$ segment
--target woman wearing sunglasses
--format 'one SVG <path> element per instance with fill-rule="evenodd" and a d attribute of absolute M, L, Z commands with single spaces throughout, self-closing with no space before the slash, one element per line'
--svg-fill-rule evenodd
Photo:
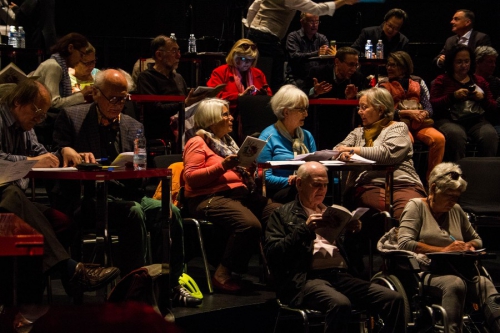
<path fill-rule="evenodd" d="M 436 252 L 465 251 L 478 249 L 482 247 L 482 241 L 470 223 L 465 213 L 457 203 L 462 192 L 466 191 L 467 183 L 463 178 L 460 167 L 456 164 L 447 162 L 439 164 L 433 169 L 429 177 L 429 190 L 427 198 L 410 199 L 401 216 L 398 237 L 398 249 L 424 254 Z M 475 275 L 470 280 L 456 274 L 446 273 L 442 269 L 437 272 L 431 269 L 430 273 L 422 273 L 424 285 L 431 291 L 437 288 L 438 294 L 442 295 L 442 304 L 448 316 L 450 332 L 462 332 L 462 325 L 465 299 L 470 300 L 478 304 L 480 309 L 484 309 L 483 305 L 488 297 L 497 292 L 491 280 L 484 277 Z M 461 265 L 465 265 L 464 257 L 461 261 Z"/>
<path fill-rule="evenodd" d="M 225 88 L 221 91 L 217 97 L 230 101 L 230 107 L 233 111 L 238 97 L 244 95 L 272 95 L 265 76 L 263 72 L 255 67 L 259 53 L 256 45 L 250 39 L 240 39 L 234 44 L 226 58 L 226 64 L 218 67 L 214 69 L 206 86 L 215 87 L 220 84 L 226 84 Z"/>

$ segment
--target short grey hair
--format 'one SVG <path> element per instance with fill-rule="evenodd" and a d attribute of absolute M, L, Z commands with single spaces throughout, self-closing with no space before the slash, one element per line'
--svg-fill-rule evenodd
<path fill-rule="evenodd" d="M 102 89 L 105 84 L 105 75 L 107 71 L 112 69 L 114 68 L 108 68 L 98 71 L 95 75 L 94 86 Z M 127 92 L 133 91 L 135 88 L 135 84 L 130 74 L 124 70 L 120 68 L 118 68 L 115 70 L 119 72 L 123 75 L 127 82 Z"/>
<path fill-rule="evenodd" d="M 467 183 L 462 177 L 462 172 L 459 165 L 454 163 L 448 162 L 444 162 L 435 166 L 431 172 L 429 176 L 429 193 L 431 188 L 432 184 L 435 184 L 435 192 L 438 193 L 444 192 L 448 190 L 459 190 L 463 193 L 467 187 Z M 452 179 L 449 175 L 454 172 L 458 173 L 461 176 L 456 180 Z"/>
<path fill-rule="evenodd" d="M 365 95 L 368 103 L 376 109 L 382 110 L 385 118 L 393 119 L 394 115 L 394 101 L 389 91 L 383 88 L 374 87 L 369 89 L 362 91 L 358 93 L 358 100 Z"/>
<path fill-rule="evenodd" d="M 225 105 L 229 110 L 229 102 L 218 98 L 211 98 L 202 100 L 197 107 L 194 117 L 195 126 L 195 130 L 201 129 L 206 130 L 212 125 L 217 123 L 222 120 L 222 109 Z"/>
<path fill-rule="evenodd" d="M 283 110 L 286 108 L 290 109 L 295 107 L 301 102 L 306 104 L 306 109 L 309 105 L 309 101 L 307 95 L 301 90 L 294 85 L 289 84 L 281 87 L 271 99 L 270 104 L 272 109 L 278 120 L 284 120 Z"/>
<path fill-rule="evenodd" d="M 484 57 L 489 56 L 493 56 L 497 57 L 498 55 L 498 53 L 493 47 L 489 46 L 480 46 L 475 49 L 475 51 L 476 63 L 480 63 L 482 62 Z"/>

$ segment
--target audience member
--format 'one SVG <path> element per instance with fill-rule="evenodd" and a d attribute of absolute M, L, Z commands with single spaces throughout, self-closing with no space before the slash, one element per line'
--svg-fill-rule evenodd
<path fill-rule="evenodd" d="M 316 145 L 313 137 L 310 132 L 301 128 L 308 113 L 309 102 L 307 96 L 299 89 L 293 85 L 285 85 L 271 98 L 271 106 L 278 120 L 276 123 L 268 127 L 262 131 L 259 138 L 263 140 L 267 140 L 267 144 L 261 152 L 258 158 L 258 163 L 264 163 L 270 161 L 283 161 L 294 158 L 298 154 L 312 153 L 316 151 Z M 294 199 L 296 194 L 295 187 L 295 181 L 296 177 L 292 170 L 275 169 L 268 169 L 266 172 L 266 195 L 272 198 L 276 202 L 286 203 Z"/>
<path fill-rule="evenodd" d="M 92 86 L 94 84 L 95 76 L 99 69 L 95 68 L 96 62 L 97 60 L 96 55 L 96 51 L 93 45 L 89 43 L 88 47 L 80 62 L 73 67 L 75 68 L 69 68 L 69 74 L 73 93 L 78 92 L 88 86 Z M 91 100 L 92 95 L 89 95 Z"/>
<path fill-rule="evenodd" d="M 384 17 L 384 22 L 379 26 L 368 27 L 361 30 L 361 32 L 357 40 L 352 44 L 352 48 L 356 49 L 360 54 L 364 54 L 366 41 L 370 39 L 374 47 L 375 52 L 375 46 L 378 40 L 382 40 L 384 47 L 384 55 L 386 56 L 390 53 L 398 51 L 408 51 L 408 45 L 409 41 L 407 37 L 400 32 L 401 29 L 408 17 L 405 11 L 394 7 L 393 9 L 389 10 Z"/>
<path fill-rule="evenodd" d="M 489 114 L 487 114 L 487 118 L 494 126 L 500 137 L 500 78 L 493 75 L 496 67 L 496 62 L 498 55 L 497 51 L 490 46 L 480 46 L 475 49 L 476 65 L 475 75 L 483 77 L 489 84 L 489 88 L 491 92 L 493 97 L 496 101 L 497 105 L 497 112 Z"/>
<path fill-rule="evenodd" d="M 68 70 L 68 68 L 76 66 L 82 59 L 85 54 L 89 44 L 86 38 L 80 34 L 76 33 L 71 33 L 60 38 L 56 44 L 51 48 L 52 56 L 40 64 L 33 74 L 34 76 L 38 76 L 38 80 L 47 86 L 52 96 L 52 102 L 51 106 L 55 108 L 61 108 L 83 103 L 85 103 L 85 98 L 91 95 L 92 91 L 91 87 L 87 87 L 76 93 L 72 93 L 71 81 Z"/>
<path fill-rule="evenodd" d="M 371 88 L 360 93 L 358 114 L 361 116 L 362 126 L 355 129 L 340 143 L 333 148 L 341 153 L 339 159 L 347 162 L 354 153 L 366 158 L 384 164 L 394 164 L 393 217 L 399 219 L 400 215 L 409 199 L 426 196 L 425 190 L 413 166 L 412 158 L 413 150 L 408 128 L 405 123 L 393 121 L 394 111 L 394 102 L 392 97 L 386 89 L 378 88 Z M 385 210 L 385 171 L 380 171 L 349 172 L 346 186 L 347 196 L 351 196 L 356 207 L 368 207 L 378 211 Z"/>
<path fill-rule="evenodd" d="M 395 119 L 400 120 L 405 122 L 409 128 L 411 135 L 422 142 L 429 147 L 427 172 L 426 173 L 426 179 L 437 164 L 441 163 L 443 159 L 445 146 L 445 136 L 433 127 L 432 116 L 433 110 L 429 100 L 430 96 L 428 88 L 422 78 L 413 75 L 413 63 L 409 54 L 403 51 L 398 51 L 388 55 L 386 67 L 387 68 L 388 78 L 379 82 L 378 86 L 387 89 L 391 94 L 394 100 L 395 114 Z"/>
<path fill-rule="evenodd" d="M 133 151 L 135 137 L 138 129 L 143 130 L 142 124 L 130 117 L 122 113 L 125 101 L 128 97 L 129 84 L 126 76 L 119 70 L 109 69 L 97 73 L 95 83 L 91 88 L 93 92 L 94 103 L 75 106 L 61 110 L 56 120 L 54 128 L 54 137 L 55 149 L 61 153 L 64 166 L 74 166 L 82 162 L 96 163 L 96 159 L 102 159 L 101 163 L 111 163 L 120 153 Z M 118 229 L 119 247 L 117 261 L 123 276 L 135 269 L 145 265 L 146 250 L 146 231 L 143 212 L 139 204 L 131 199 L 137 199 L 137 185 L 116 182 L 110 185 L 108 205 L 109 225 Z M 78 207 L 80 196 L 80 184 L 70 181 L 60 182 L 60 188 L 52 189 L 56 198 L 55 204 L 59 207 L 63 207 L 71 213 Z M 81 206 L 81 223 L 88 227 L 95 227 L 95 208 L 94 187 L 87 186 Z"/>
<path fill-rule="evenodd" d="M 149 68 L 141 72 L 137 79 L 137 93 L 148 95 L 175 95 L 187 96 L 185 100 L 185 106 L 189 106 L 197 102 L 206 97 L 206 93 L 195 97 L 193 95 L 193 89 L 189 90 L 185 81 L 181 75 L 176 72 L 181 56 L 181 52 L 177 42 L 163 35 L 159 35 L 152 40 L 151 45 L 151 49 L 152 57 L 155 61 L 153 68 Z M 146 129 L 146 134 L 148 139 L 162 139 L 174 143 L 176 140 L 176 136 L 170 125 L 170 118 L 183 109 L 181 103 L 156 102 L 152 103 L 146 103 L 144 107 L 144 125 Z"/>
<path fill-rule="evenodd" d="M 255 185 L 253 175 L 255 171 L 255 165 L 247 169 L 239 166 L 239 161 L 236 154 L 239 148 L 228 134 L 232 131 L 233 118 L 229 113 L 228 102 L 218 99 L 208 99 L 199 103 L 195 118 L 196 136 L 190 139 L 186 144 L 184 152 L 184 172 L 186 205 L 191 215 L 197 218 L 207 219 L 216 225 L 223 227 L 229 236 L 222 259 L 216 270 L 212 279 L 215 288 L 221 291 L 231 293 L 239 292 L 242 288 L 241 282 L 231 276 L 232 272 L 242 273 L 246 271 L 251 256 L 258 247 L 262 226 L 272 211 L 278 206 L 255 192 Z"/>
<path fill-rule="evenodd" d="M 381 332 L 405 332 L 404 305 L 402 296 L 396 291 L 351 276 L 348 272 L 347 259 L 340 243 L 340 236 L 332 243 L 318 234 L 316 229 L 326 227 L 328 222 L 324 220 L 322 215 L 327 207 L 323 203 L 327 191 L 328 175 L 326 167 L 317 162 L 307 162 L 299 168 L 296 183 L 298 195 L 295 200 L 280 207 L 271 214 L 265 232 L 264 250 L 277 288 L 277 297 L 284 303 L 292 306 L 317 310 L 326 314 L 324 332 L 347 333 L 350 316 L 353 304 L 358 310 L 368 309 L 371 314 L 379 314 L 384 322 Z M 347 232 L 359 231 L 361 224 L 358 220 L 348 223 L 346 228 Z"/>
<path fill-rule="evenodd" d="M 427 198 L 416 198 L 409 201 L 402 214 L 398 237 L 398 243 L 399 249 L 424 254 L 436 252 L 467 251 L 482 248 L 482 240 L 474 229 L 465 213 L 457 203 L 461 194 L 466 190 L 467 182 L 463 179 L 460 167 L 452 163 L 441 163 L 432 170 L 429 179 L 429 194 Z M 480 309 L 485 312 L 487 322 L 494 322 L 493 318 L 488 318 L 486 302 L 489 296 L 498 293 L 491 280 L 487 277 L 478 275 L 477 264 L 461 258 L 459 265 L 465 268 L 467 264 L 475 273 L 473 279 L 469 280 L 458 275 L 456 269 L 447 269 L 447 265 L 434 270 L 432 266 L 429 272 L 419 273 L 423 278 L 424 285 L 430 289 L 438 289 L 442 299 L 441 303 L 447 314 L 449 324 L 448 328 L 450 332 L 462 332 L 465 300 L 477 303 Z"/>
<path fill-rule="evenodd" d="M 446 139 L 445 154 L 445 160 L 455 162 L 464 157 L 468 138 L 478 146 L 478 156 L 496 156 L 498 141 L 498 134 L 490 123 L 486 119 L 484 114 L 497 112 L 497 103 L 494 101 L 485 79 L 474 74 L 475 58 L 474 53 L 467 45 L 459 44 L 452 48 L 446 55 L 444 66 L 446 73 L 438 76 L 431 86 L 431 97 L 430 101 L 433 107 L 436 128 L 443 133 Z"/>
<path fill-rule="evenodd" d="M 475 15 L 472 11 L 465 9 L 461 9 L 456 11 L 450 23 L 452 26 L 452 32 L 456 34 L 447 39 L 443 48 L 433 62 L 435 64 L 440 68 L 445 66 L 445 55 L 450 52 L 453 47 L 460 44 L 466 45 L 473 50 L 479 46 L 490 46 L 491 42 L 490 38 L 487 34 L 473 30 L 473 28 L 475 21 Z"/>
<path fill-rule="evenodd" d="M 238 97 L 244 95 L 273 95 L 269 87 L 264 73 L 259 69 L 255 67 L 259 54 L 257 47 L 250 39 L 240 39 L 233 45 L 226 58 L 226 64 L 218 67 L 214 69 L 206 86 L 213 87 L 222 84 L 227 84 L 224 88 L 217 96 L 230 102 L 231 112 L 232 116 L 236 118 L 234 111 Z"/>
<path fill-rule="evenodd" d="M 255 0 L 248 10 L 247 21 L 249 28 L 248 38 L 258 45 L 261 57 L 270 57 L 272 61 L 272 74 L 270 84 L 272 91 L 278 91 L 284 82 L 284 72 L 285 52 L 280 42 L 285 36 L 290 24 L 294 17 L 296 10 L 303 10 L 315 15 L 333 15 L 335 10 L 346 4 L 351 5 L 357 3 L 359 0 L 339 0 L 326 2 L 318 4 L 310 0 L 298 0 L 286 2 L 275 0 Z"/>
<path fill-rule="evenodd" d="M 301 12 L 300 19 L 301 29 L 292 32 L 287 36 L 286 45 L 288 58 L 287 77 L 287 82 L 291 83 L 303 90 L 305 80 L 308 75 L 310 69 L 319 66 L 320 62 L 308 59 L 312 57 L 324 55 L 330 55 L 335 56 L 336 52 L 336 46 L 331 47 L 327 38 L 325 35 L 318 33 L 318 28 L 320 23 L 319 16 L 305 12 Z"/>
<path fill-rule="evenodd" d="M 86 291 L 100 289 L 116 278 L 119 274 L 119 270 L 113 267 L 105 268 L 78 263 L 71 259 L 65 248 L 68 244 L 71 237 L 68 233 L 72 222 L 63 214 L 51 208 L 33 202 L 28 199 L 24 192 L 28 185 L 29 180 L 24 178 L 10 184 L 5 184 L 0 187 L 0 211 L 13 213 L 23 220 L 44 236 L 43 268 L 44 275 L 60 272 L 63 284 L 69 295 L 76 295 Z M 33 129 L 36 124 L 44 120 L 51 103 L 50 93 L 44 85 L 30 78 L 20 83 L 3 98 L 0 107 L 0 158 L 13 162 L 24 160 L 37 160 L 34 168 L 51 167 L 59 167 L 59 161 L 56 156 L 48 152 L 38 141 Z M 18 267 L 21 273 L 18 292 L 20 303 L 40 302 L 43 292 L 43 280 L 37 280 L 36 267 Z"/>
<path fill-rule="evenodd" d="M 312 68 L 309 74 L 308 82 L 305 87 L 308 92 L 310 97 L 314 98 L 319 97 L 326 98 L 355 99 L 359 90 L 360 91 L 366 87 L 366 80 L 358 70 L 359 66 L 358 52 L 354 49 L 350 47 L 343 47 L 338 50 L 335 58 L 334 65 L 326 65 Z"/>

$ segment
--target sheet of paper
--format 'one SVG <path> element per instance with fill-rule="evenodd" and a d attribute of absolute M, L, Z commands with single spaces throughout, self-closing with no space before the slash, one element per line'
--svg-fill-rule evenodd
<path fill-rule="evenodd" d="M 51 172 L 68 171 L 77 171 L 77 168 L 75 167 L 58 167 L 56 168 L 32 168 L 33 171 L 38 171 Z"/>
<path fill-rule="evenodd" d="M 305 163 L 306 162 L 301 160 L 299 161 L 270 161 L 266 162 L 268 163 L 272 166 L 288 166 L 301 165 Z"/>
<path fill-rule="evenodd" d="M 349 162 L 362 163 L 368 163 L 372 164 L 376 163 L 375 161 L 367 159 L 362 157 L 355 153 L 351 155 L 350 158 Z"/>
<path fill-rule="evenodd" d="M 313 153 L 309 153 L 297 155 L 293 160 L 315 161 L 323 161 L 328 160 L 332 158 L 336 158 L 339 154 L 339 152 L 338 151 L 325 149 L 326 150 L 320 150 Z"/>
<path fill-rule="evenodd" d="M 239 165 L 245 167 L 249 167 L 257 158 L 260 154 L 263 148 L 267 142 L 263 140 L 253 137 L 247 136 L 240 148 L 237 155 L 240 161 Z"/>
<path fill-rule="evenodd" d="M 128 163 L 133 163 L 133 158 L 134 152 L 122 152 L 124 153 L 120 153 L 111 164 L 111 166 L 119 167 L 123 167 Z"/>
<path fill-rule="evenodd" d="M 326 166 L 327 166 L 344 165 L 345 163 L 346 162 L 335 160 L 328 160 L 324 161 L 318 161 L 321 163 Z"/>
<path fill-rule="evenodd" d="M 24 178 L 32 168 L 38 161 L 36 160 L 23 160 L 15 162 L 4 160 L 0 160 L 0 170 L 3 170 L 0 174 L 0 185 L 6 184 L 20 179 Z"/>

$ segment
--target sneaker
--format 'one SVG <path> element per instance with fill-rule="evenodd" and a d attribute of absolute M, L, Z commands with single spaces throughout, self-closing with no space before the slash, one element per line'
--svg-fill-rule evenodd
<path fill-rule="evenodd" d="M 202 299 L 197 298 L 192 296 L 186 288 L 180 285 L 177 286 L 173 288 L 173 301 L 175 305 L 183 306 L 188 307 L 194 307 L 199 305 L 202 303 Z"/>
<path fill-rule="evenodd" d="M 94 264 L 86 264 L 79 262 L 76 267 L 75 272 L 69 281 L 70 294 L 77 294 L 83 292 L 91 291 L 99 289 L 105 286 L 119 276 L 120 270 L 114 267 L 104 267 Z"/>

